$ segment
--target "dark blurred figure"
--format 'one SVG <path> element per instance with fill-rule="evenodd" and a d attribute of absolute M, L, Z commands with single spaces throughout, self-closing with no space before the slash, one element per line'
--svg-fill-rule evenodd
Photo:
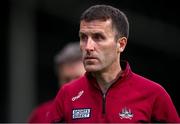
<path fill-rule="evenodd" d="M 54 61 L 55 63 L 55 69 L 58 79 L 59 83 L 59 87 L 61 87 L 64 83 L 69 82 L 69 81 L 79 77 L 85 73 L 85 70 L 82 62 L 82 58 L 79 46 L 79 42 L 73 42 L 75 43 L 70 43 L 65 46 L 55 57 Z M 31 123 L 41 123 L 46 122 L 45 119 L 47 113 L 48 115 L 48 111 L 47 111 L 52 103 L 52 100 L 51 100 L 42 104 L 33 110 L 33 111 L 28 119 L 28 122 Z"/>

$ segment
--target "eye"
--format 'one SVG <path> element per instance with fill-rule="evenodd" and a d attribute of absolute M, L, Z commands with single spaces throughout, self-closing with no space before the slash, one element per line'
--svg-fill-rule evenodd
<path fill-rule="evenodd" d="M 88 38 L 87 35 L 86 35 L 82 33 L 78 36 L 80 37 L 80 41 L 87 41 Z"/>
<path fill-rule="evenodd" d="M 99 33 L 95 33 L 94 35 L 93 33 L 93 40 L 96 41 L 100 41 L 105 39 L 105 37 L 103 35 Z"/>

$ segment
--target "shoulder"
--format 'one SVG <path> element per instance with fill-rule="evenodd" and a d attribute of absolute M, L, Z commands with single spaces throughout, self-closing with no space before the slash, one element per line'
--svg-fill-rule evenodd
<path fill-rule="evenodd" d="M 81 76 L 83 77 L 80 77 L 69 82 L 63 85 L 60 89 L 56 97 L 63 99 L 65 99 L 73 95 L 82 90 L 86 89 L 88 87 L 87 84 L 87 80 L 86 76 Z"/>
<path fill-rule="evenodd" d="M 33 123 L 38 122 L 36 123 L 40 122 L 44 122 L 44 119 L 43 119 L 46 115 L 46 114 L 48 111 L 50 107 L 53 102 L 53 100 L 49 100 L 49 101 L 43 103 L 36 107 L 32 112 L 29 118 L 28 117 L 28 121 L 29 123 Z"/>
<path fill-rule="evenodd" d="M 53 102 L 53 100 L 49 100 L 49 101 L 43 103 L 38 106 L 34 109 L 34 114 L 37 113 L 43 113 L 47 111 Z"/>
<path fill-rule="evenodd" d="M 158 92 L 158 93 L 162 92 L 160 93 L 166 93 L 166 91 L 163 86 L 159 83 L 147 78 L 142 76 L 135 73 L 134 72 L 131 78 L 131 84 L 137 88 L 139 90 L 144 90 L 156 93 Z"/>
<path fill-rule="evenodd" d="M 86 80 L 87 82 L 86 77 L 87 76 L 82 76 L 78 78 L 70 81 L 69 83 L 64 84 L 62 88 L 64 89 L 68 89 L 71 90 L 80 88 L 85 86 L 86 84 Z"/>

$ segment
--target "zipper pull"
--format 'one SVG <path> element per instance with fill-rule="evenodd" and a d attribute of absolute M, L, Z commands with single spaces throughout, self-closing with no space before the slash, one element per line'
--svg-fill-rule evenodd
<path fill-rule="evenodd" d="M 103 99 L 102 103 L 103 101 L 102 109 L 102 113 L 105 114 L 106 112 L 106 93 L 103 93 Z"/>

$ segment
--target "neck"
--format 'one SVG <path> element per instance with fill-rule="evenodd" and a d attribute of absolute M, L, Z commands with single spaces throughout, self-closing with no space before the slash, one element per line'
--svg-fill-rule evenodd
<path fill-rule="evenodd" d="M 119 63 L 115 65 L 110 67 L 109 69 L 99 72 L 95 72 L 92 74 L 96 79 L 103 93 L 107 93 L 106 92 L 108 89 L 112 84 L 119 76 L 121 74 L 122 70 Z"/>

